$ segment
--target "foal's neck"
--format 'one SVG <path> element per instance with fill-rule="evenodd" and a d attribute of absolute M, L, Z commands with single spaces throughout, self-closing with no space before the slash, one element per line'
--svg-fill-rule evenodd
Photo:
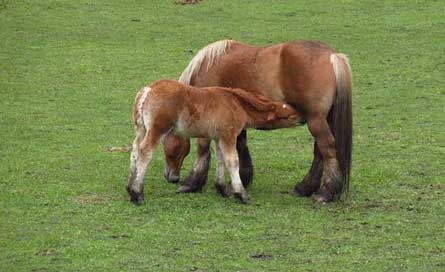
<path fill-rule="evenodd" d="M 270 113 L 270 111 L 260 111 L 256 109 L 255 109 L 249 105 L 245 105 L 245 107 L 244 108 L 246 112 L 248 117 L 248 121 L 246 125 L 246 128 L 256 128 L 261 127 L 266 125 L 268 121 L 268 116 Z"/>

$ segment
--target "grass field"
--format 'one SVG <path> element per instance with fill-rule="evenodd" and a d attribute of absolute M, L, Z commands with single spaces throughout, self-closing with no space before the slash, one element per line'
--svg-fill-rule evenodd
<path fill-rule="evenodd" d="M 445 2 L 439 1 L 254 1 L 204 0 L 196 5 L 177 5 L 174 0 L 128 1 L 24 1 L 0 0 L 0 271 L 445 271 L 445 18 Z M 129 166 L 129 153 L 107 152 L 109 147 L 129 144 L 132 139 L 131 109 L 136 91 L 145 84 L 161 78 L 177 78 L 195 53 L 205 45 L 225 37 L 260 46 L 297 39 L 314 39 L 323 41 L 350 57 L 353 72 L 354 144 L 351 192 L 346 200 L 319 206 L 307 198 L 299 198 L 286 194 L 306 174 L 312 159 L 312 139 L 306 127 L 268 132 L 249 131 L 249 142 L 255 166 L 255 179 L 250 191 L 252 205 L 241 205 L 233 200 L 218 197 L 213 188 L 214 172 L 212 167 L 209 183 L 202 194 L 180 195 L 175 193 L 177 186 L 163 181 L 164 160 L 161 150 L 157 152 L 146 179 L 146 204 L 139 207 L 131 205 L 124 190 Z M 191 154 L 185 163 L 183 175 L 189 170 L 195 155 Z"/>

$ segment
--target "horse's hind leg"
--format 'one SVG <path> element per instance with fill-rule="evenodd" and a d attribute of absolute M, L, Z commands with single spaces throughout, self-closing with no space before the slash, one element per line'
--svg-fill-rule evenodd
<path fill-rule="evenodd" d="M 334 196 L 339 194 L 342 190 L 341 185 L 341 173 L 336 155 L 335 140 L 325 117 L 323 116 L 319 116 L 308 120 L 308 127 L 311 133 L 314 137 L 319 151 L 320 151 L 322 158 L 322 166 L 321 187 L 314 196 L 314 200 L 321 202 L 325 202 L 333 200 Z"/>
<path fill-rule="evenodd" d="M 182 185 L 178 190 L 179 193 L 193 193 L 202 191 L 202 187 L 207 183 L 208 173 L 210 165 L 210 157 L 211 159 L 210 150 L 210 145 L 211 141 L 206 138 L 199 138 L 197 142 L 197 157 L 194 163 L 193 169 L 191 171 L 188 176 L 184 181 Z"/>
<path fill-rule="evenodd" d="M 162 135 L 157 133 L 150 129 L 145 135 L 142 141 L 138 132 L 136 138 L 134 141 L 131 157 L 130 175 L 129 173 L 128 183 L 126 187 L 127 191 L 130 196 L 130 201 L 138 205 L 142 204 L 144 201 L 143 188 L 144 190 L 144 178 L 146 169 L 151 161 L 153 153 L 155 149 L 158 145 L 160 141 Z"/>
<path fill-rule="evenodd" d="M 239 159 L 240 177 L 242 181 L 244 187 L 247 188 L 251 183 L 253 179 L 253 173 L 254 175 L 252 162 L 249 150 L 247 144 L 247 135 L 246 130 L 244 130 L 238 135 L 237 140 L 236 148 L 237 150 Z"/>
<path fill-rule="evenodd" d="M 323 171 L 323 162 L 322 164 L 323 159 L 316 142 L 314 142 L 314 156 L 311 168 L 304 178 L 300 183 L 297 183 L 294 189 L 294 194 L 302 196 L 309 196 L 315 192 L 320 188 L 322 175 Z"/>

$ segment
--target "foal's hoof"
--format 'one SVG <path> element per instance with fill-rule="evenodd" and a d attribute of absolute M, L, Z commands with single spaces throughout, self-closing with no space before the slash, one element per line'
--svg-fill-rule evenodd
<path fill-rule="evenodd" d="M 225 184 L 220 184 L 216 183 L 215 186 L 216 190 L 222 197 L 226 198 L 230 196 L 230 191 L 228 187 L 229 186 L 223 185 Z"/>
<path fill-rule="evenodd" d="M 248 204 L 250 203 L 250 199 L 247 193 L 245 192 L 241 192 L 243 193 L 234 193 L 234 197 L 239 200 L 242 204 Z"/>
<path fill-rule="evenodd" d="M 139 206 L 140 205 L 144 204 L 145 202 L 143 193 L 137 193 L 133 191 L 127 187 L 127 191 L 130 197 L 130 201 L 134 204 Z"/>
<path fill-rule="evenodd" d="M 182 185 L 178 188 L 177 193 L 192 193 L 201 192 L 202 190 L 203 189 L 195 188 L 194 188 L 190 186 L 186 185 Z"/>

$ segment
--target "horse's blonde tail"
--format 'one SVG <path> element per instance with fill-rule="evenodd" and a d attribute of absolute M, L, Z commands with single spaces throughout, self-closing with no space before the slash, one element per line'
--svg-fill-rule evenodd
<path fill-rule="evenodd" d="M 352 74 L 348 59 L 346 55 L 338 53 L 333 53 L 330 58 L 336 79 L 336 97 L 328 119 L 332 131 L 336 142 L 337 157 L 343 177 L 342 184 L 343 191 L 348 191 L 352 156 Z"/>
<path fill-rule="evenodd" d="M 179 82 L 189 85 L 191 84 L 193 76 L 195 76 L 200 70 L 203 62 L 207 59 L 207 65 L 206 69 L 208 70 L 218 59 L 222 55 L 224 55 L 226 51 L 230 46 L 233 41 L 231 40 L 221 40 L 208 45 L 200 50 L 190 62 L 179 78 Z"/>

